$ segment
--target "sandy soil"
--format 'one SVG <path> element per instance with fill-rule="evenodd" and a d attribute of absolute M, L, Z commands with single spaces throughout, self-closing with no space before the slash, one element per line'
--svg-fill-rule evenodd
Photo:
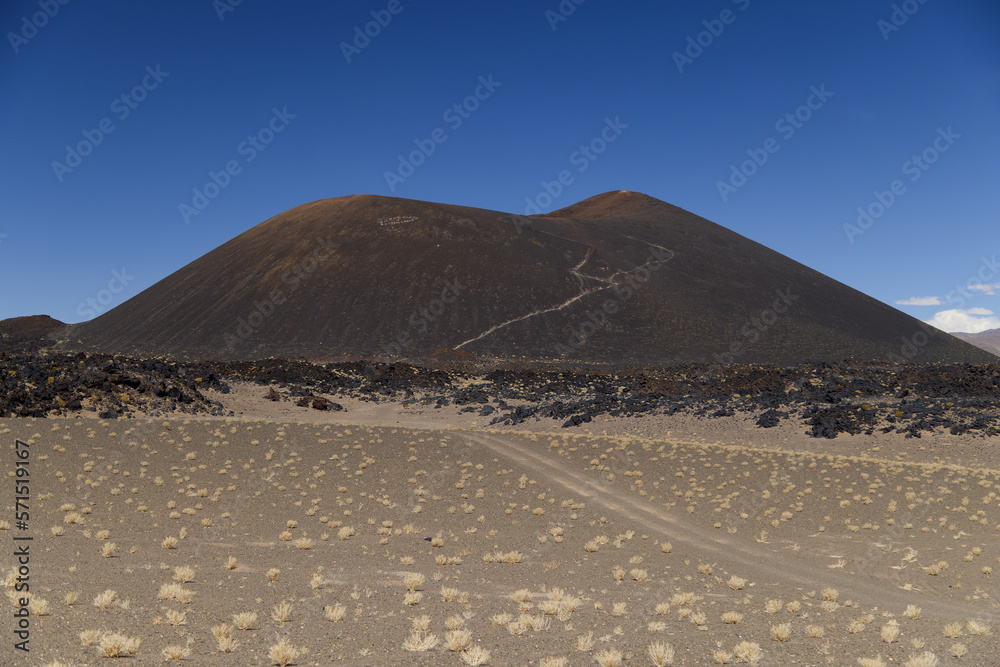
<path fill-rule="evenodd" d="M 279 640 L 301 651 L 291 665 L 652 665 L 649 647 L 659 641 L 673 648 L 673 664 L 856 665 L 861 657 L 902 665 L 929 650 L 945 665 L 1000 665 L 1000 605 L 995 578 L 1000 575 L 1000 483 L 993 442 L 944 436 L 907 440 L 892 436 L 814 441 L 786 427 L 766 430 L 729 420 L 664 419 L 611 420 L 571 430 L 536 421 L 520 432 L 484 428 L 484 420 L 446 408 L 339 400 L 347 411 L 332 414 L 264 400 L 261 387 L 243 387 L 222 399 L 237 418 L 106 420 L 88 419 L 0 420 L 3 469 L 13 476 L 15 438 L 31 443 L 31 530 L 19 531 L 13 521 L 13 485 L 8 486 L 0 568 L 7 574 L 15 564 L 12 536 L 31 534 L 31 653 L 26 657 L 8 643 L 0 649 L 0 664 L 114 664 L 102 654 L 114 631 L 142 641 L 126 665 L 163 664 L 166 649 L 197 665 L 270 665 Z M 243 611 L 258 615 L 244 630 L 228 626 Z M 476 646 L 491 655 L 477 664 Z"/>
<path fill-rule="evenodd" d="M 794 420 L 783 420 L 778 426 L 764 429 L 755 425 L 757 414 L 716 418 L 703 418 L 686 415 L 647 415 L 637 418 L 600 417 L 593 422 L 575 427 L 562 428 L 561 423 L 553 420 L 534 420 L 512 427 L 501 427 L 502 431 L 562 434 L 566 432 L 599 435 L 681 439 L 689 441 L 819 453 L 833 453 L 846 456 L 870 456 L 914 462 L 939 463 L 1000 469 L 1000 450 L 991 439 L 969 434 L 954 436 L 946 432 L 920 438 L 908 438 L 905 434 L 840 435 L 834 440 L 809 437 L 805 426 Z M 233 382 L 231 393 L 205 392 L 208 397 L 221 402 L 241 418 L 267 418 L 346 423 L 474 430 L 488 430 L 491 417 L 481 417 L 459 412 L 460 408 L 453 405 L 440 408 L 396 401 L 371 402 L 337 396 L 325 397 L 344 406 L 345 412 L 330 413 L 297 406 L 291 401 L 273 402 L 263 398 L 267 391 L 256 384 Z"/>

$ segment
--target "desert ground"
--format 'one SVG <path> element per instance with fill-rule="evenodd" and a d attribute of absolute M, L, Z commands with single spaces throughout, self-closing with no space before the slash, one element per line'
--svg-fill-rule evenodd
<path fill-rule="evenodd" d="M 14 649 L 13 615 L 0 663 L 13 665 L 178 664 L 219 665 L 863 665 L 999 665 L 1000 468 L 992 439 L 938 434 L 916 440 L 893 434 L 813 439 L 793 428 L 754 429 L 739 418 L 701 420 L 683 415 L 599 420 L 569 430 L 541 420 L 503 431 L 451 408 L 343 400 L 345 411 L 332 414 L 264 400 L 260 386 L 245 385 L 225 397 L 235 417 L 170 417 L 109 420 L 81 417 L 0 419 L 6 475 L 14 482 L 16 439 L 30 450 L 30 523 L 26 532 L 9 520 L 0 524 L 6 545 L 30 533 L 30 654 Z M 0 559 L 12 614 L 18 604 L 15 549 L 5 548 Z M 4 503 L 14 518 L 13 482 Z"/>

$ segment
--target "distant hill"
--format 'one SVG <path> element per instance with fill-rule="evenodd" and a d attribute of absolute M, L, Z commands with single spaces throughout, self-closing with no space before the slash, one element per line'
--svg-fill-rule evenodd
<path fill-rule="evenodd" d="M 690 361 L 797 363 L 853 357 L 919 361 L 996 361 L 995 357 L 723 227 L 681 209 L 639 193 L 617 191 L 599 195 L 547 215 L 525 217 L 483 209 L 367 195 L 322 200 L 299 206 L 261 223 L 196 260 L 98 318 L 69 328 L 65 348 L 121 353 L 209 359 L 308 358 L 347 355 L 367 357 L 423 357 L 448 351 L 474 357 L 527 362 L 559 361 L 598 365 L 649 365 Z"/>
<path fill-rule="evenodd" d="M 977 333 L 952 333 L 951 335 L 1000 357 L 1000 329 L 993 329 Z"/>
<path fill-rule="evenodd" d="M 32 315 L 5 319 L 0 321 L 0 337 L 9 338 L 39 338 L 58 330 L 67 325 L 47 315 Z"/>

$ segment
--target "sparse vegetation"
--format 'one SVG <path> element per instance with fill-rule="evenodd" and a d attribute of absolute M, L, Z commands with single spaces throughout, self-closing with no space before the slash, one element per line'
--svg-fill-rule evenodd
<path fill-rule="evenodd" d="M 991 546 L 998 523 L 998 475 L 940 461 L 926 465 L 865 454 L 845 456 L 622 436 L 601 437 L 565 432 L 488 435 L 543 452 L 569 471 L 578 464 L 631 512 L 616 512 L 594 497 L 581 504 L 555 474 L 508 458 L 463 434 L 330 424 L 190 423 L 161 420 L 115 444 L 119 450 L 78 448 L 32 464 L 52 465 L 54 496 L 41 499 L 42 511 L 64 519 L 49 541 L 75 590 L 54 586 L 52 606 L 38 594 L 15 600 L 15 569 L 2 576 L 10 601 L 36 616 L 68 614 L 80 638 L 66 662 L 105 661 L 103 643 L 124 657 L 129 646 L 114 647 L 113 635 L 143 640 L 135 661 L 248 660 L 272 643 L 271 665 L 381 659 L 371 648 L 373 636 L 394 662 L 406 651 L 428 652 L 423 661 L 447 658 L 457 664 L 492 665 L 489 645 L 502 664 L 679 664 L 786 664 L 934 665 L 975 659 L 989 648 L 990 579 L 982 568 L 999 556 Z M 810 553 L 840 531 L 845 537 L 822 563 L 801 559 L 785 580 L 780 575 L 783 554 Z M 876 605 L 861 585 L 840 593 L 861 559 L 895 586 L 865 579 L 885 601 Z M 950 618 L 920 616 L 930 597 L 950 599 L 957 613 Z M 741 546 L 775 553 L 774 564 L 726 557 Z M 319 645 L 314 638 L 331 631 L 339 638 L 334 646 Z M 99 499 L 103 498 L 124 512 L 109 518 Z M 68 425 L 75 444 L 90 427 Z M 634 522 L 640 507 L 650 509 L 647 523 Z M 236 459 L 223 443 L 246 447 Z M 94 604 L 67 609 L 81 596 Z M 151 631 L 137 610 L 150 610 Z M 670 520 L 657 532 L 656 513 Z M 117 592 L 93 584 L 113 581 Z M 818 584 L 800 576 L 812 570 Z"/>

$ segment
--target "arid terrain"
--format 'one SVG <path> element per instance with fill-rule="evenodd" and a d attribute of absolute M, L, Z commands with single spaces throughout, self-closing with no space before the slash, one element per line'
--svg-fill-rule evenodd
<path fill-rule="evenodd" d="M 997 665 L 1000 603 L 994 577 L 1000 575 L 1000 475 L 991 437 L 926 435 L 918 441 L 898 433 L 809 439 L 796 428 L 740 426 L 737 417 L 707 420 L 681 415 L 631 419 L 604 417 L 572 430 L 536 421 L 503 431 L 460 409 L 344 400 L 345 411 L 332 414 L 265 399 L 258 385 L 235 385 L 223 398 L 238 416 L 107 419 L 74 417 L 0 419 L 4 451 L 13 454 L 16 438 L 29 443 L 31 479 L 31 660 L 5 646 L 3 664 L 70 665 L 114 664 L 105 653 L 128 653 L 126 664 L 151 665 L 174 659 L 201 665 L 718 665 Z M 14 558 L 7 548 L 0 560 L 12 596 Z M 5 471 L 13 477 L 13 456 L 5 456 Z M 5 521 L 6 536 L 24 533 Z"/>
<path fill-rule="evenodd" d="M 1000 409 L 1000 366 L 994 356 L 705 219 L 638 193 L 616 190 L 540 217 L 366 195 L 311 202 L 264 221 L 91 321 L 69 325 L 40 315 L 0 321 L 0 467 L 9 479 L 0 526 L 0 572 L 10 604 L 0 665 L 307 665 L 686 666 L 717 665 L 913 667 L 1000 666 Z"/>

